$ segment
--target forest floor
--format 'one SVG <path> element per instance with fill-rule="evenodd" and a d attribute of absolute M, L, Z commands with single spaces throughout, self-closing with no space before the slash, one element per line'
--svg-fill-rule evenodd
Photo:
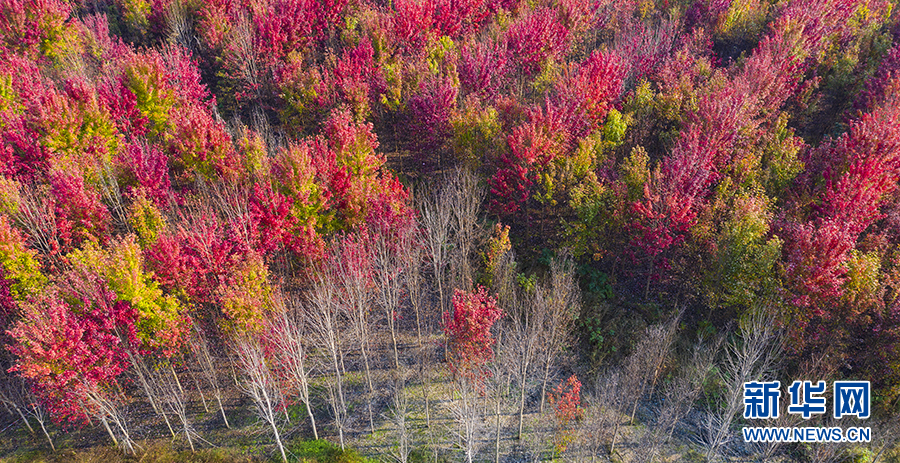
<path fill-rule="evenodd" d="M 364 373 L 356 368 L 360 362 L 351 355 L 346 356 L 349 368 L 345 378 L 349 412 L 346 445 L 360 454 L 342 454 L 336 450 L 339 441 L 333 425 L 323 378 L 316 376 L 310 387 L 319 436 L 333 445 L 311 442 L 313 431 L 302 402 L 283 409 L 281 431 L 291 461 L 316 463 L 337 462 L 401 462 L 402 442 L 407 442 L 408 462 L 445 462 L 466 461 L 460 386 L 438 358 L 440 349 L 404 357 L 400 369 L 394 368 L 390 347 L 373 350 L 374 400 L 370 401 Z M 200 396 L 194 374 L 183 368 L 178 372 L 188 395 L 188 416 L 197 434 L 194 441 L 197 451 L 192 453 L 183 432 L 173 438 L 165 424 L 137 389 L 127 396 L 137 398 L 123 407 L 131 435 L 137 436 L 137 455 L 126 455 L 113 445 L 103 426 L 47 424 L 57 451 L 52 452 L 37 423 L 31 422 L 36 432 L 31 434 L 18 417 L 7 413 L 0 417 L 0 462 L 95 463 L 137 462 L 257 463 L 281 461 L 271 430 L 254 413 L 251 401 L 242 395 L 230 367 L 219 372 L 224 392 L 223 403 L 230 427 L 226 427 L 215 401 L 208 394 Z M 563 440 L 577 437 L 574 430 L 567 434 L 556 432 L 549 406 L 540 414 L 540 393 L 527 395 L 522 438 L 518 440 L 518 393 L 506 383 L 498 415 L 493 386 L 503 381 L 489 381 L 468 397 L 477 411 L 472 427 L 474 461 L 510 463 L 548 461 L 585 462 L 594 460 L 583 445 L 571 444 L 562 454 L 552 450 Z M 652 411 L 639 407 L 633 423 L 628 415 L 612 416 L 608 423 L 619 422 L 614 453 L 609 459 L 607 445 L 601 445 L 595 461 L 644 462 Z M 675 434 L 659 447 L 654 462 L 706 462 L 689 435 Z M 419 372 L 419 360 L 430 366 L 425 382 Z M 412 340 L 404 340 L 403 352 L 418 352 Z M 737 455 L 726 460 L 731 462 L 750 461 Z M 590 406 L 585 413 L 608 413 Z M 395 400 L 396 391 L 401 391 L 402 401 Z M 369 402 L 374 429 L 370 428 Z M 784 457 L 767 461 L 792 461 Z M 577 439 L 584 439 L 584 429 Z"/>

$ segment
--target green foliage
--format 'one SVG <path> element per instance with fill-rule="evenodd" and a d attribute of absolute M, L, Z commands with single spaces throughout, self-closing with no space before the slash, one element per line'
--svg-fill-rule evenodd
<path fill-rule="evenodd" d="M 135 95 L 137 107 L 143 116 L 147 118 L 151 123 L 150 129 L 152 134 L 159 136 L 167 130 L 169 121 L 176 102 L 176 97 L 173 89 L 164 81 L 164 77 L 161 71 L 155 67 L 153 62 L 148 60 L 134 60 L 125 71 L 127 88 Z"/>
<path fill-rule="evenodd" d="M 518 273 L 516 276 L 516 282 L 526 293 L 530 293 L 534 291 L 537 280 L 537 276 L 534 274 L 527 276 L 523 273 Z"/>
<path fill-rule="evenodd" d="M 325 440 L 320 439 L 318 440 L 305 440 L 295 441 L 289 444 L 287 448 L 293 456 L 290 460 L 300 463 L 374 463 L 374 461 L 360 456 L 356 450 L 350 449 L 341 450 L 340 447 Z"/>
<path fill-rule="evenodd" d="M 141 195 L 132 203 L 129 215 L 129 222 L 131 226 L 137 234 L 141 247 L 145 249 L 156 242 L 160 234 L 166 227 L 166 222 L 165 218 L 159 209 L 149 200 L 145 196 Z"/>
<path fill-rule="evenodd" d="M 262 179 L 267 178 L 270 173 L 270 164 L 265 143 L 261 135 L 255 132 L 249 132 L 238 141 L 238 152 L 243 165 L 243 169 L 251 178 Z"/>
<path fill-rule="evenodd" d="M 143 254 L 134 235 L 128 235 L 123 238 L 112 242 L 108 249 L 101 249 L 96 243 L 86 242 L 84 247 L 69 254 L 68 258 L 74 262 L 79 262 L 101 275 L 116 295 L 117 300 L 126 301 L 138 312 L 137 335 L 144 345 L 151 348 L 160 348 L 171 353 L 177 346 L 181 335 L 185 328 L 184 309 L 181 303 L 172 295 L 164 295 L 157 282 L 148 274 L 143 271 Z"/>
<path fill-rule="evenodd" d="M 871 449 L 863 447 L 856 447 L 854 446 L 847 450 L 846 453 L 845 463 L 873 463 L 876 459 L 876 453 Z"/>
<path fill-rule="evenodd" d="M 880 256 L 875 252 L 863 253 L 855 249 L 850 254 L 847 264 L 846 279 L 843 286 L 844 291 L 843 298 L 851 307 L 863 307 L 874 302 L 879 295 L 881 288 L 880 284 L 881 266 Z"/>
<path fill-rule="evenodd" d="M 509 237 L 509 226 L 498 223 L 493 228 L 491 236 L 488 241 L 486 249 L 482 254 L 483 261 L 485 266 L 485 274 L 483 280 L 484 286 L 491 286 L 496 276 L 497 267 L 502 257 L 511 250 L 511 243 Z"/>
<path fill-rule="evenodd" d="M 427 51 L 426 62 L 431 73 L 437 75 L 448 69 L 452 65 L 449 57 L 457 55 L 456 45 L 450 37 L 443 36 L 430 42 Z"/>
<path fill-rule="evenodd" d="M 453 133 L 451 143 L 457 158 L 464 163 L 477 167 L 486 162 L 496 159 L 499 155 L 498 150 L 504 145 L 502 137 L 502 129 L 497 110 L 492 106 L 482 106 L 481 102 L 475 98 L 467 98 L 462 111 L 453 114 L 450 121 Z"/>
<path fill-rule="evenodd" d="M 147 29 L 149 25 L 148 17 L 151 13 L 151 4 L 146 0 L 125 0 L 121 2 L 121 7 L 123 11 L 123 18 L 128 27 L 139 33 L 144 33 Z"/>
<path fill-rule="evenodd" d="M 764 198 L 745 196 L 740 196 L 735 199 L 730 217 L 723 223 L 718 236 L 712 262 L 704 278 L 704 292 L 711 307 L 730 307 L 740 310 L 752 307 L 755 301 L 761 298 L 765 300 L 774 294 L 778 286 L 775 270 L 781 256 L 782 240 L 777 237 L 767 238 L 771 220 L 768 201 Z"/>
<path fill-rule="evenodd" d="M 20 301 L 24 300 L 31 296 L 39 294 L 49 281 L 41 272 L 41 265 L 36 258 L 37 252 L 26 248 L 24 240 L 20 233 L 9 224 L 6 216 L 0 216 L 0 262 L 8 279 L 12 280 L 10 287 L 10 292 L 13 298 Z"/>
<path fill-rule="evenodd" d="M 621 177 L 627 187 L 628 197 L 628 201 L 636 201 L 644 197 L 644 186 L 650 181 L 649 156 L 644 148 L 640 146 L 636 146 L 622 164 L 620 172 Z"/>
<path fill-rule="evenodd" d="M 18 105 L 17 104 L 17 99 L 18 95 L 12 84 L 12 76 L 0 76 L 0 111 L 4 111 Z"/>
<path fill-rule="evenodd" d="M 228 281 L 221 292 L 222 309 L 227 317 L 225 329 L 238 333 L 255 332 L 262 328 L 265 314 L 271 306 L 272 288 L 269 282 L 268 271 L 267 267 L 259 255 L 251 253 L 228 277 Z"/>
<path fill-rule="evenodd" d="M 732 2 L 720 19 L 716 27 L 715 33 L 719 36 L 731 41 L 743 39 L 757 37 L 762 33 L 766 24 L 767 14 L 769 3 L 764 1 L 756 0 L 742 0 Z"/>
<path fill-rule="evenodd" d="M 108 113 L 100 109 L 94 100 L 70 105 L 58 109 L 64 114 L 59 114 L 54 120 L 52 129 L 48 131 L 41 143 L 58 157 L 55 161 L 56 167 L 71 166 L 85 176 L 86 183 L 98 183 L 103 174 L 97 171 L 99 167 L 109 165 L 120 147 L 120 136 Z M 86 157 L 84 153 L 92 153 L 91 157 Z"/>
<path fill-rule="evenodd" d="M 540 64 L 540 72 L 535 76 L 531 85 L 535 93 L 539 95 L 546 94 L 561 77 L 563 70 L 560 64 L 552 58 Z"/>
<path fill-rule="evenodd" d="M 764 146 L 762 156 L 762 164 L 763 170 L 761 182 L 767 193 L 772 197 L 780 197 L 794 179 L 804 168 L 803 162 L 799 160 L 799 155 L 803 147 L 803 141 L 794 135 L 792 129 L 787 127 L 788 117 L 786 113 L 782 113 L 779 117 L 769 133 L 768 143 Z"/>
<path fill-rule="evenodd" d="M 577 219 L 566 223 L 566 234 L 574 255 L 578 257 L 587 254 L 595 255 L 597 259 L 601 258 L 606 242 L 605 235 L 616 219 L 615 212 L 618 202 L 615 191 L 602 183 L 591 169 L 580 183 L 574 186 L 570 192 L 568 205 L 574 210 Z"/>
<path fill-rule="evenodd" d="M 583 291 L 599 299 L 609 299 L 613 297 L 613 288 L 609 280 L 609 275 L 590 265 L 578 265 L 577 272 L 580 279 L 580 286 Z"/>
<path fill-rule="evenodd" d="M 624 140 L 625 133 L 629 125 L 628 118 L 613 107 L 609 112 L 606 120 L 603 126 L 603 140 L 606 146 L 606 147 L 613 148 L 619 146 Z"/>

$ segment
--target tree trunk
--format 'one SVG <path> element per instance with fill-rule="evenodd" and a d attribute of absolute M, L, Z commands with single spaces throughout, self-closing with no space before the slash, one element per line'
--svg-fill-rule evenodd
<path fill-rule="evenodd" d="M 526 389 L 526 380 L 528 365 L 527 359 L 524 365 L 523 365 L 520 377 L 520 389 L 519 412 L 518 424 L 517 439 L 520 440 L 522 439 L 524 416 L 524 412 Z"/>
<path fill-rule="evenodd" d="M 369 399 L 367 405 L 370 424 L 370 432 L 374 432 L 374 420 L 372 407 L 372 403 L 374 400 L 374 388 L 372 380 L 367 350 L 366 351 L 365 345 L 366 341 L 364 339 L 361 344 L 361 352 L 363 357 L 367 382 L 369 393 Z"/>
<path fill-rule="evenodd" d="M 114 434 L 114 433 L 110 427 L 105 417 L 106 416 L 101 416 L 100 419 L 103 425 L 108 432 L 112 439 L 115 446 L 119 446 L 118 440 Z"/>
<path fill-rule="evenodd" d="M 52 450 L 55 451 L 55 446 L 44 424 L 43 420 L 40 420 L 39 423 L 41 427 L 43 432 L 47 439 L 50 445 Z"/>
<path fill-rule="evenodd" d="M 496 416 L 495 427 L 496 431 L 495 450 L 495 463 L 500 463 L 500 451 L 501 429 L 500 420 L 501 422 L 501 403 L 502 397 L 500 394 L 498 389 L 496 404 Z"/>
<path fill-rule="evenodd" d="M 200 383 L 189 367 L 188 372 L 196 386 L 198 391 L 201 398 L 202 404 L 206 413 L 209 413 L 209 409 Z"/>
<path fill-rule="evenodd" d="M 545 363 L 545 367 L 544 374 L 542 382 L 541 394 L 540 413 L 543 414 L 545 406 L 546 392 L 547 385 L 549 381 L 549 375 L 550 369 L 552 362 L 552 354 L 548 353 L 547 359 Z"/>
<path fill-rule="evenodd" d="M 230 429 L 230 426 L 227 420 L 227 418 L 221 399 L 221 394 L 217 392 L 216 397 L 217 401 L 225 424 L 227 429 Z"/>
<path fill-rule="evenodd" d="M 267 392 L 263 389 L 263 393 L 270 418 L 270 424 L 273 430 L 278 447 L 282 457 L 283 462 L 287 462 L 286 454 L 276 425 L 275 426 L 274 411 L 273 406 Z"/>

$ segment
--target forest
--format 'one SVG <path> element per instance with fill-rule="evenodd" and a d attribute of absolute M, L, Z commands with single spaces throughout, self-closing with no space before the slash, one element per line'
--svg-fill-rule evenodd
<path fill-rule="evenodd" d="M 0 461 L 83 462 L 853 462 L 900 461 L 900 12 L 889 0 L 0 0 Z M 869 442 L 749 442 L 741 429 L 771 427 L 870 428 Z M 830 413 L 839 381 L 869 381 L 871 415 L 866 419 Z M 746 383 L 780 383 L 773 417 L 750 417 Z M 797 414 L 794 381 L 823 384 L 829 412 Z"/>

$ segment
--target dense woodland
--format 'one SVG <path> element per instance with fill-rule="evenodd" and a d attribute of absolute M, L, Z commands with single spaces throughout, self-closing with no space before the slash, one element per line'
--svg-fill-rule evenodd
<path fill-rule="evenodd" d="M 52 460 L 78 432 L 125 460 L 159 451 L 159 441 L 183 456 L 236 445 L 229 436 L 256 435 L 244 459 L 305 461 L 299 448 L 316 439 L 345 461 L 362 461 L 352 448 L 375 461 L 885 461 L 900 457 L 900 14 L 887 0 L 0 0 L 0 388 L 5 420 L 0 443 L 12 457 L 25 440 Z M 871 380 L 873 417 L 864 422 L 787 414 L 762 423 L 743 419 L 744 381 Z M 873 427 L 870 444 L 748 444 L 739 437 L 742 425 L 829 426 L 855 424 Z"/>

